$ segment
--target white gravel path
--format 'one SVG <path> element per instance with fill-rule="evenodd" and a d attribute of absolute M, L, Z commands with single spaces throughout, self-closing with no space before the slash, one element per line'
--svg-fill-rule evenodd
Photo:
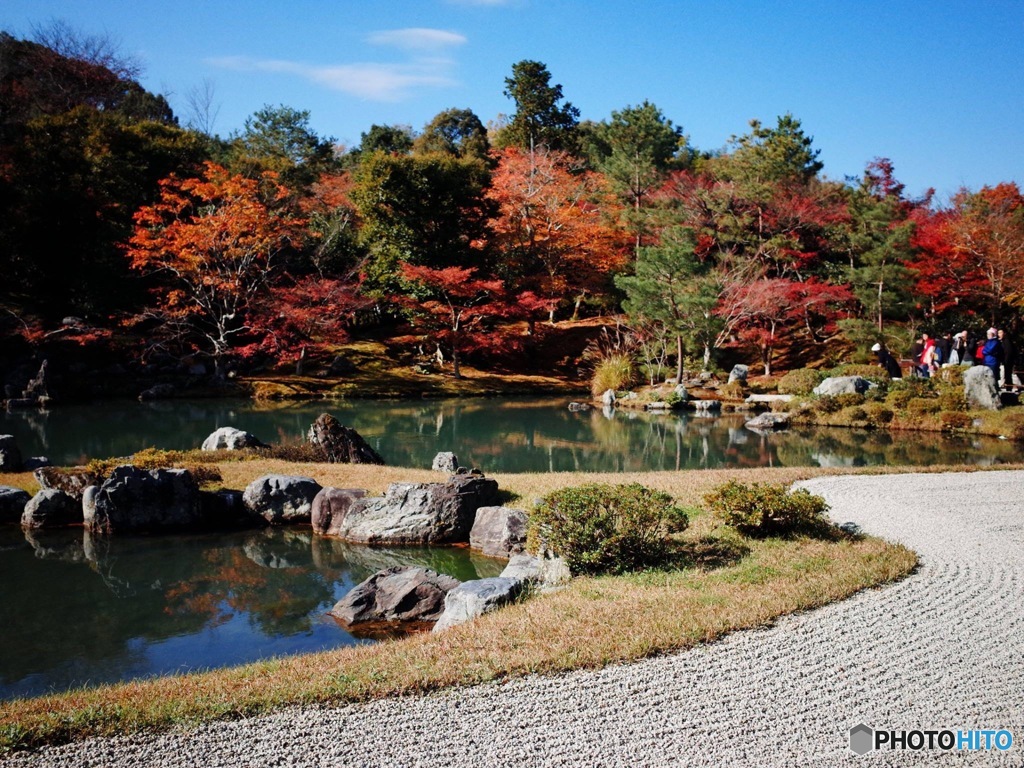
<path fill-rule="evenodd" d="M 806 614 L 786 618 L 770 629 L 736 633 L 716 644 L 633 664 L 551 678 L 536 677 L 423 697 L 388 700 L 333 709 L 306 709 L 150 738 L 96 740 L 12 758 L 4 766 L 511 766 L 661 766 L 1024 765 L 1024 472 L 824 478 L 804 484 L 829 500 L 837 521 L 855 521 L 870 533 L 903 543 L 921 554 L 922 568 L 906 580 Z M 859 758 L 848 750 L 848 729 L 858 723 L 897 729 L 1010 729 L 1015 743 L 1008 752 L 876 752 Z"/>

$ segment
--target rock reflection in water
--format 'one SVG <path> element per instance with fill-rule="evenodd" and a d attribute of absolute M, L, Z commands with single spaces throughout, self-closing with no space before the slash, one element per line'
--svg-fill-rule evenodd
<path fill-rule="evenodd" d="M 379 569 L 399 564 L 423 565 L 465 580 L 498 574 L 505 563 L 473 556 L 466 549 L 372 549 L 316 537 L 309 530 L 285 529 L 195 535 L 103 537 L 79 528 L 28 532 L 9 526 L 0 529 L 0 613 L 7 618 L 0 633 L 0 699 L 158 674 L 242 663 L 270 656 L 317 650 L 366 641 L 349 634 L 325 614 L 346 591 Z"/>

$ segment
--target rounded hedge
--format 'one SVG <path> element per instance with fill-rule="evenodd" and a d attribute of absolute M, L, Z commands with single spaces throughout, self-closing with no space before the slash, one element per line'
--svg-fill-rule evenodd
<path fill-rule="evenodd" d="M 685 531 L 689 522 L 685 511 L 675 505 L 670 495 L 635 484 L 624 485 L 591 484 L 562 489 L 547 495 L 529 517 L 528 546 L 532 551 L 547 550 L 565 559 L 573 573 L 621 573 L 658 565 L 668 557 L 671 545 L 669 534 Z"/>

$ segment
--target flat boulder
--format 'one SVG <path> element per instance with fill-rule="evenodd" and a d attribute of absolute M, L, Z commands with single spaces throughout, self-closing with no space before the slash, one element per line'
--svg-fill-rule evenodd
<path fill-rule="evenodd" d="M 444 611 L 446 594 L 461 584 L 457 579 L 425 568 L 413 566 L 395 566 L 377 572 L 354 588 L 335 604 L 329 613 L 347 626 L 371 622 L 381 622 L 436 621 Z"/>
<path fill-rule="evenodd" d="M 88 487 L 83 495 L 82 506 L 86 530 L 104 534 L 119 533 L 153 532 L 165 530 L 190 530 L 204 527 L 203 511 L 198 487 L 190 472 L 183 469 L 157 469 L 147 470 L 124 464 L 115 469 L 101 485 Z"/>
<path fill-rule="evenodd" d="M 488 506 L 477 509 L 469 540 L 470 546 L 488 556 L 506 558 L 523 551 L 526 542 L 527 514 L 525 510 L 501 506 Z"/>
<path fill-rule="evenodd" d="M 310 523 L 313 500 L 322 488 L 312 477 L 269 474 L 254 481 L 243 491 L 243 504 L 253 513 L 262 517 L 272 525 Z"/>
<path fill-rule="evenodd" d="M 311 523 L 314 533 L 325 536 L 339 536 L 345 518 L 354 502 L 365 497 L 368 492 L 364 489 L 343 489 L 331 487 L 326 487 L 321 489 L 313 499 L 311 510 Z"/>
<path fill-rule="evenodd" d="M 239 450 L 249 448 L 265 447 L 263 443 L 251 433 L 232 427 L 221 427 L 209 435 L 202 443 L 201 450 L 205 451 L 228 450 Z"/>
<path fill-rule="evenodd" d="M 466 622 L 516 601 L 525 589 L 525 582 L 510 578 L 500 576 L 465 582 L 447 592 L 444 599 L 444 611 L 433 628 L 433 632 L 438 632 Z"/>
<path fill-rule="evenodd" d="M 0 524 L 20 522 L 26 505 L 32 497 L 29 493 L 21 489 L 9 486 L 0 486 Z"/>
<path fill-rule="evenodd" d="M 311 426 L 308 435 L 308 441 L 322 451 L 326 461 L 333 463 L 345 463 L 382 465 L 386 462 L 365 440 L 356 430 L 343 425 L 331 415 L 324 413 L 319 416 Z"/>
<path fill-rule="evenodd" d="M 860 376 L 841 376 L 837 377 L 828 377 L 813 389 L 813 394 L 820 396 L 834 396 L 844 394 L 864 394 L 876 385 Z"/>
<path fill-rule="evenodd" d="M 22 455 L 17 445 L 13 435 L 0 435 L 0 471 L 5 472 L 20 472 L 22 469 Z"/>
<path fill-rule="evenodd" d="M 1000 410 L 1002 405 L 997 384 L 993 373 L 986 365 L 976 365 L 965 370 L 963 374 L 964 395 L 970 409 Z"/>
<path fill-rule="evenodd" d="M 63 491 L 52 489 L 42 489 L 26 503 L 21 519 L 21 527 L 28 529 L 34 529 L 60 527 L 83 523 L 82 505 L 79 501 Z"/>
<path fill-rule="evenodd" d="M 383 497 L 368 497 L 355 501 L 338 527 L 337 535 L 349 541 L 378 545 L 413 545 L 463 543 L 467 542 L 478 508 L 496 504 L 498 495 L 497 482 L 477 474 L 460 474 L 451 477 L 446 483 L 391 483 Z"/>
<path fill-rule="evenodd" d="M 769 431 L 787 429 L 790 424 L 790 415 L 786 413 L 765 412 L 746 422 L 745 425 L 748 429 Z"/>
<path fill-rule="evenodd" d="M 571 573 L 565 561 L 559 557 L 531 555 L 525 552 L 511 556 L 508 564 L 499 576 L 524 582 L 539 591 L 549 591 L 557 588 L 571 581 Z"/>

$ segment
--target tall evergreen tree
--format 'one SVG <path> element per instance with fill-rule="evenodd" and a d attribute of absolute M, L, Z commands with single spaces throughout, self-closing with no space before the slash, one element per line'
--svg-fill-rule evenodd
<path fill-rule="evenodd" d="M 501 131 L 496 141 L 499 147 L 517 146 L 529 151 L 542 145 L 550 149 L 576 153 L 578 149 L 577 132 L 579 110 L 568 102 L 563 102 L 562 85 L 550 85 L 551 75 L 545 64 L 536 61 L 524 60 L 513 65 L 511 77 L 505 79 L 504 95 L 515 102 L 516 111 L 508 123 Z"/>

